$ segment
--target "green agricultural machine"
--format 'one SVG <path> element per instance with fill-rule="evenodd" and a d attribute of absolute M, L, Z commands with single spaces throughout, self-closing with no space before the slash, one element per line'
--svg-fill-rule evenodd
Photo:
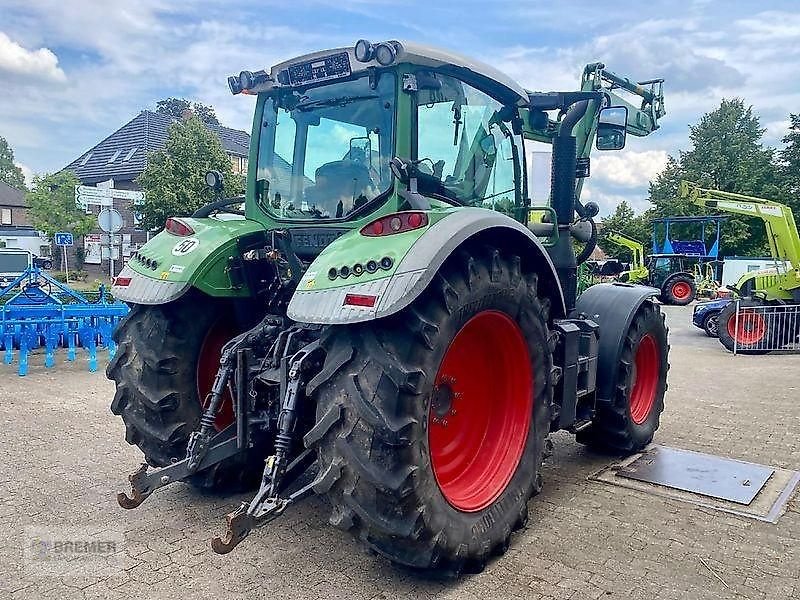
<path fill-rule="evenodd" d="M 766 199 L 700 187 L 692 182 L 681 181 L 679 193 L 681 198 L 688 198 L 698 206 L 759 219 L 765 224 L 771 258 L 775 260 L 775 269 L 745 273 L 732 289 L 741 298 L 737 315 L 737 302 L 732 302 L 720 311 L 717 321 L 717 333 L 721 343 L 729 350 L 745 353 L 762 353 L 772 348 L 794 342 L 800 335 L 800 321 L 797 317 L 796 305 L 800 304 L 800 236 L 791 209 L 786 205 Z M 759 307 L 774 307 L 770 310 L 753 309 Z"/>
<path fill-rule="evenodd" d="M 607 235 L 608 240 L 630 250 L 632 255 L 631 268 L 621 273 L 619 277 L 620 281 L 650 286 L 656 288 L 660 291 L 659 298 L 664 304 L 677 305 L 687 305 L 695 299 L 697 294 L 696 275 L 689 271 L 688 259 L 685 255 L 671 254 L 651 254 L 646 265 L 644 257 L 644 247 L 642 243 L 626 235 L 616 232 L 612 232 Z"/>
<path fill-rule="evenodd" d="M 318 52 L 229 78 L 230 91 L 256 96 L 244 218 L 213 218 L 242 199 L 216 201 L 188 218 L 168 218 L 164 230 L 136 253 L 115 282 L 113 294 L 131 304 L 131 313 L 114 334 L 120 349 L 107 371 L 117 388 L 111 408 L 125 423 L 127 441 L 141 448 L 147 461 L 129 477 L 132 491 L 117 498 L 123 508 L 135 508 L 156 489 L 180 480 L 201 488 L 229 489 L 258 484 L 257 494 L 227 515 L 227 532 L 211 541 L 215 552 L 228 553 L 249 534 L 312 493 L 328 498 L 331 523 L 358 536 L 368 546 L 396 563 L 454 573 L 480 570 L 491 556 L 506 551 L 512 532 L 527 523 L 527 501 L 542 488 L 541 467 L 553 430 L 573 431 L 581 442 L 634 453 L 652 441 L 663 407 L 668 365 L 667 329 L 649 288 L 619 284 L 596 285 L 577 298 L 577 266 L 594 248 L 596 206 L 578 200 L 593 144 L 601 150 L 622 149 L 628 135 L 648 136 L 664 113 L 661 79 L 634 84 L 597 63 L 586 66 L 578 91 L 533 93 L 487 65 L 441 50 L 394 41 L 373 44 L 361 39 L 355 46 Z M 530 206 L 525 151 L 534 141 L 552 145 L 552 199 L 547 207 Z"/>

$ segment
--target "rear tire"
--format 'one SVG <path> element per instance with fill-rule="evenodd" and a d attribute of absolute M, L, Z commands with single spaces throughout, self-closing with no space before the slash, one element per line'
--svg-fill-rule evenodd
<path fill-rule="evenodd" d="M 686 275 L 677 275 L 668 279 L 662 288 L 661 297 L 661 301 L 666 304 L 681 306 L 687 305 L 695 300 L 697 291 L 694 279 Z"/>
<path fill-rule="evenodd" d="M 190 293 L 176 301 L 162 305 L 134 305 L 112 335 L 118 346 L 117 353 L 107 368 L 107 376 L 116 383 L 116 391 L 110 410 L 122 418 L 126 428 L 126 441 L 140 449 L 151 466 L 160 467 L 185 457 L 189 434 L 199 426 L 202 408 L 198 387 L 210 387 L 218 362 L 221 343 L 227 336 L 210 335 L 222 323 L 232 329 L 230 338 L 238 332 L 230 320 L 231 306 L 197 293 Z M 189 482 L 200 488 L 227 490 L 245 489 L 258 482 L 262 469 L 263 454 L 256 448 L 228 459 L 192 476 Z M 223 405 L 218 423 L 220 429 L 232 421 L 231 401 L 229 396 Z M 216 354 L 216 366 L 211 355 Z M 220 340 L 209 340 L 213 336 Z"/>
<path fill-rule="evenodd" d="M 369 323 L 329 328 L 322 337 L 327 356 L 315 396 L 318 400 L 317 424 L 305 439 L 321 437 L 318 458 L 326 492 L 332 506 L 331 523 L 356 535 L 379 554 L 406 566 L 456 573 L 482 570 L 491 555 L 506 552 L 512 532 L 527 523 L 527 500 L 540 490 L 544 443 L 550 427 L 552 351 L 548 342 L 549 301 L 537 298 L 537 276 L 521 274 L 519 256 L 502 257 L 497 250 L 489 249 L 477 256 L 462 253 L 448 261 L 426 291 L 400 314 Z M 333 422 L 331 414 L 342 415 Z"/>
<path fill-rule="evenodd" d="M 654 303 L 647 301 L 639 308 L 624 339 L 620 363 L 616 378 L 616 384 L 611 401 L 598 401 L 595 416 L 589 428 L 578 432 L 576 439 L 581 443 L 604 447 L 628 453 L 638 452 L 651 442 L 660 424 L 660 416 L 664 408 L 664 397 L 667 387 L 668 357 L 669 347 L 667 338 L 668 332 L 663 315 Z"/>

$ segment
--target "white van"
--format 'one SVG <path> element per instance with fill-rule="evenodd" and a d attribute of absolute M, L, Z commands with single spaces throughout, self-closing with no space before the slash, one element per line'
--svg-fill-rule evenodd
<path fill-rule="evenodd" d="M 33 257 L 32 253 L 26 250 L 0 248 L 0 288 L 3 288 L 9 284 L 27 269 L 31 267 L 33 262 Z"/>

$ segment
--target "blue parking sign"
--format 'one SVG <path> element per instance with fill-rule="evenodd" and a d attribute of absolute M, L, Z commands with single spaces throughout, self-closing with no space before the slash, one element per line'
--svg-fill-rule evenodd
<path fill-rule="evenodd" d="M 59 232 L 55 234 L 55 244 L 59 246 L 73 246 L 74 241 L 72 233 L 64 232 Z"/>

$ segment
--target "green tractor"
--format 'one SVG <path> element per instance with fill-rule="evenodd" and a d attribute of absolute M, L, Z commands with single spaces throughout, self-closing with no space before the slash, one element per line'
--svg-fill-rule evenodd
<path fill-rule="evenodd" d="M 621 273 L 619 277 L 620 281 L 650 286 L 660 290 L 659 297 L 662 303 L 681 306 L 689 304 L 696 298 L 697 292 L 695 274 L 689 270 L 688 257 L 678 254 L 651 254 L 646 264 L 644 257 L 644 247 L 642 243 L 626 235 L 616 232 L 611 232 L 605 237 L 610 241 L 630 250 L 632 254 L 631 268 Z"/>
<path fill-rule="evenodd" d="M 114 334 L 120 349 L 106 371 L 117 387 L 111 410 L 125 422 L 127 441 L 141 448 L 147 461 L 129 477 L 132 492 L 117 495 L 121 507 L 134 509 L 155 490 L 176 481 L 219 490 L 258 484 L 257 495 L 228 514 L 226 534 L 211 541 L 215 552 L 228 553 L 249 534 L 312 493 L 328 498 L 331 523 L 356 535 L 377 552 L 400 564 L 456 572 L 480 570 L 491 556 L 506 551 L 512 532 L 527 523 L 527 501 L 542 488 L 541 467 L 552 431 L 568 430 L 582 442 L 634 453 L 651 442 L 663 409 L 668 363 L 667 329 L 649 288 L 619 284 L 596 285 L 577 298 L 577 266 L 594 248 L 596 206 L 578 200 L 593 143 L 601 150 L 622 149 L 627 135 L 647 136 L 664 113 L 661 79 L 636 84 L 593 63 L 585 68 L 579 91 L 532 93 L 487 65 L 441 50 L 394 41 L 373 44 L 361 39 L 354 47 L 322 51 L 289 60 L 270 69 L 229 77 L 230 91 L 256 96 L 244 218 L 213 218 L 243 199 L 219 200 L 187 218 L 168 218 L 164 230 L 137 252 L 114 283 L 113 294 L 131 304 L 131 312 Z M 532 207 L 528 195 L 526 148 L 535 141 L 552 145 L 552 201 L 548 207 Z M 637 107 L 618 96 L 618 89 L 637 98 Z M 576 257 L 575 240 L 585 247 Z"/>
<path fill-rule="evenodd" d="M 689 199 L 698 206 L 759 219 L 765 225 L 771 258 L 775 261 L 776 268 L 744 274 L 732 289 L 741 300 L 729 304 L 721 310 L 717 318 L 717 334 L 720 341 L 728 350 L 744 353 L 761 354 L 782 346 L 795 343 L 800 335 L 800 321 L 795 308 L 800 302 L 800 237 L 791 209 L 786 205 L 767 199 L 703 188 L 687 180 L 680 183 L 680 197 Z M 756 307 L 773 307 L 767 311 Z"/>

